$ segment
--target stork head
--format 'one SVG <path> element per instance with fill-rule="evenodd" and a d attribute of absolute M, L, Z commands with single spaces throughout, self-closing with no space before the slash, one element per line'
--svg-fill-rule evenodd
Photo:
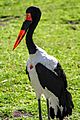
<path fill-rule="evenodd" d="M 14 45 L 13 50 L 16 48 L 23 38 L 27 31 L 30 27 L 33 27 L 33 30 L 35 28 L 39 21 L 41 16 L 41 12 L 39 8 L 37 7 L 32 6 L 30 7 L 26 10 L 26 14 L 25 21 L 23 23 L 20 31 L 16 41 Z"/>

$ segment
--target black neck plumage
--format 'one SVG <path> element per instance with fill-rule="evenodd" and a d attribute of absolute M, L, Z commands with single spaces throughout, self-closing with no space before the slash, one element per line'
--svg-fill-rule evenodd
<path fill-rule="evenodd" d="M 29 28 L 29 29 L 26 36 L 26 44 L 30 55 L 31 54 L 35 54 L 37 50 L 35 43 L 33 41 L 33 37 L 32 39 L 34 30 L 36 27 L 35 23 L 34 25 L 32 24 Z"/>

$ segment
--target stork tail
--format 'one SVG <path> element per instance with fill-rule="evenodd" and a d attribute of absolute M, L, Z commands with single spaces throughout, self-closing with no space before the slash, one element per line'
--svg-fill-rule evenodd
<path fill-rule="evenodd" d="M 72 115 L 72 109 L 74 108 L 74 104 L 73 103 L 71 94 L 66 90 L 65 92 L 66 98 L 66 105 L 67 111 L 66 109 L 67 113 L 65 114 L 69 115 Z"/>
<path fill-rule="evenodd" d="M 55 116 L 54 108 L 50 107 L 50 115 L 53 120 L 54 118 L 55 117 L 60 119 L 58 120 L 62 120 L 67 116 L 72 115 L 72 109 L 74 108 L 74 104 L 73 103 L 71 94 L 66 90 L 64 94 L 64 96 L 63 94 L 60 100 L 60 107 L 57 106 L 57 115 Z M 60 108 L 62 106 L 63 108 L 62 112 Z"/>

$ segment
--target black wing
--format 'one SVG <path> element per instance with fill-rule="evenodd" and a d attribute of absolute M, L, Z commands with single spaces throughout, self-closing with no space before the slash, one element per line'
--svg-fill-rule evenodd
<path fill-rule="evenodd" d="M 56 68 L 54 70 L 58 75 L 59 79 L 63 81 L 64 83 L 64 89 L 67 88 L 67 82 L 65 73 L 62 68 L 60 64 L 58 63 Z"/>
<path fill-rule="evenodd" d="M 27 74 L 30 81 L 31 81 L 30 78 L 29 73 L 27 69 L 27 65 L 26 68 L 26 74 Z"/>
<path fill-rule="evenodd" d="M 37 72 L 40 83 L 44 89 L 46 86 L 47 89 L 53 93 L 58 97 L 60 98 L 60 97 L 62 93 L 62 90 L 63 92 L 65 87 L 63 86 L 66 86 L 64 80 L 61 80 L 61 76 L 63 75 L 60 75 L 60 71 L 56 69 L 55 70 L 54 72 L 50 70 L 46 67 L 40 63 L 39 62 L 36 66 L 36 72 Z"/>
<path fill-rule="evenodd" d="M 57 65 L 56 69 L 54 71 L 56 72 L 54 72 L 50 70 L 46 67 L 40 63 L 39 63 L 35 66 L 36 68 L 36 72 L 37 72 L 40 83 L 45 90 L 45 87 L 50 91 L 57 97 L 58 97 L 59 101 L 59 104 L 63 106 L 64 108 L 63 112 L 63 116 L 65 116 L 69 114 L 70 116 L 72 113 L 72 108 L 74 107 L 71 94 L 68 92 L 66 88 L 67 88 L 67 83 L 65 74 L 62 69 L 59 63 Z"/>

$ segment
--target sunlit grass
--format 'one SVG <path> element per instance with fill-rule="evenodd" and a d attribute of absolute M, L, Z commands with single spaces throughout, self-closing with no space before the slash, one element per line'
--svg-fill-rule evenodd
<path fill-rule="evenodd" d="M 73 1 L 75 0 L 56 0 L 41 0 L 43 1 L 31 0 L 28 1 L 24 0 L 9 0 L 5 1 L 1 0 L 0 3 L 0 120 L 4 120 L 4 118 L 8 118 L 12 120 L 14 119 L 13 114 L 15 110 L 22 110 L 27 112 L 25 113 L 29 113 L 33 115 L 31 117 L 23 118 L 16 118 L 20 120 L 20 119 L 25 120 L 25 119 L 30 120 L 38 120 L 38 112 L 37 101 L 34 90 L 33 90 L 26 74 L 25 71 L 26 62 L 28 58 L 28 52 L 26 48 L 25 41 L 25 39 L 22 41 L 15 51 L 12 51 L 13 45 L 15 41 L 22 24 L 23 21 L 25 17 L 25 11 L 28 6 L 33 5 L 38 6 L 41 8 L 42 14 L 41 20 L 36 29 L 34 33 L 34 40 L 37 45 L 46 50 L 49 54 L 54 56 L 59 60 L 65 71 L 67 76 L 68 84 L 68 88 L 69 90 L 72 94 L 75 108 L 74 106 L 73 114 L 70 118 L 70 120 L 79 120 L 80 118 L 80 81 L 80 57 L 79 53 L 80 49 L 80 9 L 80 4 L 79 0 Z M 42 102 L 43 116 L 45 120 L 47 120 L 46 103 L 44 98 L 42 96 Z"/>

